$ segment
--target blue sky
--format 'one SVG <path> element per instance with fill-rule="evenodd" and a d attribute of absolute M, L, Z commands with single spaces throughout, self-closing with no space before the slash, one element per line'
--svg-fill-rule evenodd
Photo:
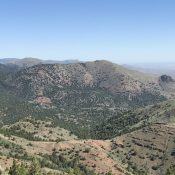
<path fill-rule="evenodd" d="M 46 59 L 57 59 L 61 60 L 66 59 L 93 60 L 100 59 L 106 59 L 117 63 L 144 62 L 171 62 L 175 60 L 175 0 L 0 0 L 0 57 L 16 57 L 20 58 L 25 57 L 36 57 Z"/>

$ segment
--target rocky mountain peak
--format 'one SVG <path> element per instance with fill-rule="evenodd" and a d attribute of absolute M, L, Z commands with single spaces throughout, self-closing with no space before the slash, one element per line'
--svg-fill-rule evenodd
<path fill-rule="evenodd" d="M 174 82 L 174 80 L 171 76 L 167 75 L 163 75 L 161 76 L 160 77 L 160 81 L 167 83 L 172 82 Z"/>

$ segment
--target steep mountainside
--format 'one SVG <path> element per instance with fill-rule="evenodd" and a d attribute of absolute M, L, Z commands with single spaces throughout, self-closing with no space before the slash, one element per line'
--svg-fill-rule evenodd
<path fill-rule="evenodd" d="M 13 74 L 17 72 L 18 70 L 19 72 L 19 68 L 17 66 L 13 65 L 7 65 L 9 66 L 2 64 L 0 64 L 0 90 L 6 89 L 7 87 L 7 83 L 4 81 L 7 79 L 12 75 L 10 74 Z"/>
<path fill-rule="evenodd" d="M 133 174 L 138 174 L 142 175 L 146 174 L 151 175 L 165 175 L 168 168 L 175 166 L 175 125 L 173 124 L 156 123 L 137 131 L 115 138 L 112 142 L 113 142 L 112 149 L 110 154 L 112 158 L 121 162 L 125 165 L 130 172 L 136 172 Z"/>
<path fill-rule="evenodd" d="M 103 122 L 99 125 L 98 124 L 92 132 L 93 133 L 95 133 L 96 138 L 105 139 L 113 138 L 114 137 L 121 134 L 130 132 L 133 130 L 137 130 L 138 128 L 142 128 L 146 126 L 156 122 L 173 123 L 175 122 L 175 117 L 174 113 L 175 109 L 175 99 L 171 100 L 160 103 L 140 109 L 137 109 L 133 111 L 127 111 L 122 113 L 118 113 L 114 115 L 110 118 Z"/>
<path fill-rule="evenodd" d="M 19 119 L 31 116 L 41 120 L 48 118 L 52 119 L 54 123 L 73 132 L 81 138 L 88 138 L 92 135 L 91 131 L 97 124 L 99 125 L 113 117 L 114 117 L 125 111 L 157 103 L 166 100 L 166 97 L 161 94 L 160 88 L 157 79 L 138 72 L 129 70 L 115 64 L 105 61 L 97 61 L 92 62 L 73 64 L 68 64 L 64 65 L 58 64 L 54 64 L 38 65 L 20 70 L 16 73 L 10 74 L 3 82 L 7 88 L 5 88 L 0 97 L 1 105 L 1 110 L 3 114 L 1 118 L 2 122 L 7 123 L 15 122 Z M 135 125 L 135 121 L 130 123 Z M 137 121 L 141 121 L 138 118 Z"/>
<path fill-rule="evenodd" d="M 17 72 L 19 70 L 18 67 L 19 66 L 12 65 L 8 65 L 0 64 L 0 78 L 4 78 L 0 80 L 5 80 L 6 79 L 8 74 Z"/>
<path fill-rule="evenodd" d="M 13 79 L 13 84 L 17 91 L 19 95 L 35 100 L 39 97 L 44 97 L 49 98 L 51 103 L 55 104 L 56 103 L 60 105 L 69 105 L 69 101 L 74 100 L 74 105 L 86 104 L 81 107 L 87 107 L 87 104 L 93 104 L 94 101 L 97 102 L 97 96 L 103 94 L 102 96 L 109 99 L 107 105 L 108 106 L 114 107 L 113 102 L 123 107 L 153 104 L 156 101 L 160 101 L 164 99 L 161 95 L 159 91 L 159 87 L 156 80 L 143 74 L 144 75 L 137 74 L 133 71 L 129 71 L 119 66 L 106 61 L 97 61 L 95 62 L 90 62 L 84 63 L 63 65 L 57 64 L 43 65 L 39 65 L 28 68 L 18 72 Z M 83 96 L 89 96 L 92 103 L 89 103 L 88 98 L 84 98 Z M 107 106 L 99 101 L 98 106 Z M 112 94 L 113 98 L 110 97 Z M 76 98 L 78 95 L 79 99 Z M 88 90 L 88 94 L 86 93 Z M 60 103 L 65 102 L 62 104 Z"/>

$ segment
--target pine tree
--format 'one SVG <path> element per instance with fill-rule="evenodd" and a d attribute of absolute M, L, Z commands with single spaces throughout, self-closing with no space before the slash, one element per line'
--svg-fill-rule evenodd
<path fill-rule="evenodd" d="M 18 175 L 18 168 L 19 168 L 17 164 L 16 160 L 13 160 L 13 165 L 11 166 L 9 171 L 9 175 Z"/>
<path fill-rule="evenodd" d="M 22 164 L 18 167 L 18 175 L 28 175 L 28 168 L 24 163 L 20 163 Z"/>
<path fill-rule="evenodd" d="M 28 175 L 28 169 L 23 163 L 19 164 L 21 165 L 17 164 L 16 160 L 13 160 L 13 164 L 10 169 L 9 171 L 9 175 Z"/>
<path fill-rule="evenodd" d="M 29 171 L 29 175 L 41 175 L 41 168 L 39 163 L 37 159 L 35 157 L 32 161 L 31 166 Z"/>
<path fill-rule="evenodd" d="M 167 171 L 166 175 L 175 175 L 175 167 L 170 167 Z"/>

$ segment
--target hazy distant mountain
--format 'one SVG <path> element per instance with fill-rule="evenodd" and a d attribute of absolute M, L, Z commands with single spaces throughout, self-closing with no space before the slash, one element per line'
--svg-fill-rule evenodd
<path fill-rule="evenodd" d="M 159 76 L 162 75 L 166 74 L 172 76 L 174 79 L 175 77 L 175 63 L 134 63 L 130 64 L 128 64 L 122 65 L 125 67 L 133 70 L 137 70 L 145 73 L 149 73 L 154 74 Z"/>
<path fill-rule="evenodd" d="M 61 61 L 55 60 L 43 60 L 43 63 L 46 64 L 69 64 L 78 63 L 81 61 L 74 59 L 70 60 L 65 60 Z"/>
<path fill-rule="evenodd" d="M 77 63 L 80 61 L 76 60 L 65 60 L 61 61 L 57 60 L 42 60 L 37 58 L 27 57 L 22 59 L 14 58 L 6 58 L 0 59 L 0 63 L 3 64 L 11 64 L 16 65 L 20 67 L 29 67 L 39 64 L 55 64 L 57 63 L 62 64 L 66 64 Z"/>
<path fill-rule="evenodd" d="M 16 58 L 1 58 L 0 60 L 0 64 L 8 64 L 13 63 L 18 59 Z"/>

